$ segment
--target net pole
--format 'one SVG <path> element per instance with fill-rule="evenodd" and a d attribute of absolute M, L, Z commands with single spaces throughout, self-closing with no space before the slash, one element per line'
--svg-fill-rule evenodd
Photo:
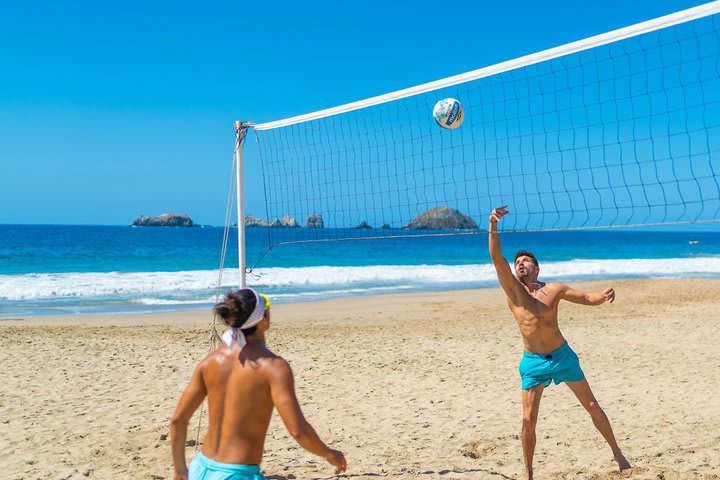
<path fill-rule="evenodd" d="M 238 246 L 238 256 L 240 281 L 240 288 L 246 288 L 246 258 L 244 210 L 243 173 L 243 142 L 247 129 L 246 122 L 236 121 L 234 123 L 236 134 L 235 157 L 237 163 L 236 174 L 237 212 Z"/>

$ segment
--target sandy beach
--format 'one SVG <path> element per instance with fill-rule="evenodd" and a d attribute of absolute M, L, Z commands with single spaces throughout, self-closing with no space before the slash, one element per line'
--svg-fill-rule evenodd
<path fill-rule="evenodd" d="M 520 336 L 499 289 L 366 297 L 274 306 L 268 346 L 292 364 L 304 413 L 327 443 L 346 452 L 349 468 L 342 478 L 441 479 L 513 479 L 522 477 L 520 384 L 517 369 L 522 349 Z M 0 470 L 4 479 L 171 479 L 172 471 L 168 433 L 169 419 L 195 365 L 209 352 L 210 311 L 155 315 L 125 315 L 0 319 L 0 360 L 4 369 L 0 390 Z M 574 285 L 582 289 L 617 288 L 617 302 L 594 308 L 561 304 L 559 325 L 576 352 L 596 396 L 608 415 L 622 449 L 635 468 L 634 478 L 660 480 L 683 479 L 720 479 L 720 333 L 720 280 L 633 280 Z M 541 404 L 535 467 L 538 479 L 619 479 L 610 450 L 568 388 L 562 385 L 547 388 Z M 301 448 L 290 438 L 277 415 L 273 416 L 262 469 L 269 479 L 333 479 L 331 467 Z M 198 439 L 199 415 L 191 421 L 190 440 Z M 188 446 L 189 459 L 197 447 Z"/>

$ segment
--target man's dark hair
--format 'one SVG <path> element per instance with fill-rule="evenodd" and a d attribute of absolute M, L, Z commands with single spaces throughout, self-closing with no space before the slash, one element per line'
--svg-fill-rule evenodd
<path fill-rule="evenodd" d="M 217 303 L 214 307 L 214 312 L 221 317 L 228 326 L 236 328 L 240 327 L 245 323 L 256 307 L 257 301 L 256 297 L 252 290 L 248 289 L 241 289 L 234 292 L 229 292 L 221 302 Z M 241 329 L 244 335 L 250 335 L 256 331 L 257 325 L 246 329 Z"/>
<path fill-rule="evenodd" d="M 537 259 L 533 253 L 529 251 L 523 250 L 519 250 L 515 255 L 515 262 L 519 257 L 524 256 L 530 257 L 535 265 L 539 267 L 539 265 Z"/>

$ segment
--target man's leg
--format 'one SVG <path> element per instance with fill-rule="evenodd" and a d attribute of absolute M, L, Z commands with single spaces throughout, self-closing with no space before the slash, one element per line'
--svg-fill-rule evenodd
<path fill-rule="evenodd" d="M 521 435 L 525 468 L 525 480 L 531 480 L 533 477 L 532 463 L 536 442 L 536 436 L 535 432 L 538 416 L 540 402 L 544 388 L 544 384 L 541 384 L 528 390 L 522 390 L 523 416 L 523 421 Z"/>
<path fill-rule="evenodd" d="M 618 463 L 619 469 L 624 475 L 629 476 L 632 474 L 632 468 L 630 464 L 623 455 L 617 443 L 610 423 L 608 418 L 596 400 L 586 379 L 575 382 L 565 382 L 591 416 L 593 422 L 595 426 L 605 439 L 612 450 L 615 459 Z"/>

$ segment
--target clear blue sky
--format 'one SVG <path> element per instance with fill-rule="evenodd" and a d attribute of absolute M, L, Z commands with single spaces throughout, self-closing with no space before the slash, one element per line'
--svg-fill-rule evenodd
<path fill-rule="evenodd" d="M 220 225 L 223 221 L 234 138 L 233 120 L 269 121 L 353 101 L 468 71 L 704 3 L 700 1 L 661 1 L 657 0 L 586 2 L 569 1 L 541 2 L 379 2 L 186 2 L 44 2 L 30 1 L 0 3 L 0 200 L 0 223 L 51 224 L 129 224 L 136 216 L 185 211 L 198 223 Z M 260 189 L 248 184 L 247 210 L 263 211 Z M 246 165 L 247 178 L 259 175 L 257 165 Z"/>

